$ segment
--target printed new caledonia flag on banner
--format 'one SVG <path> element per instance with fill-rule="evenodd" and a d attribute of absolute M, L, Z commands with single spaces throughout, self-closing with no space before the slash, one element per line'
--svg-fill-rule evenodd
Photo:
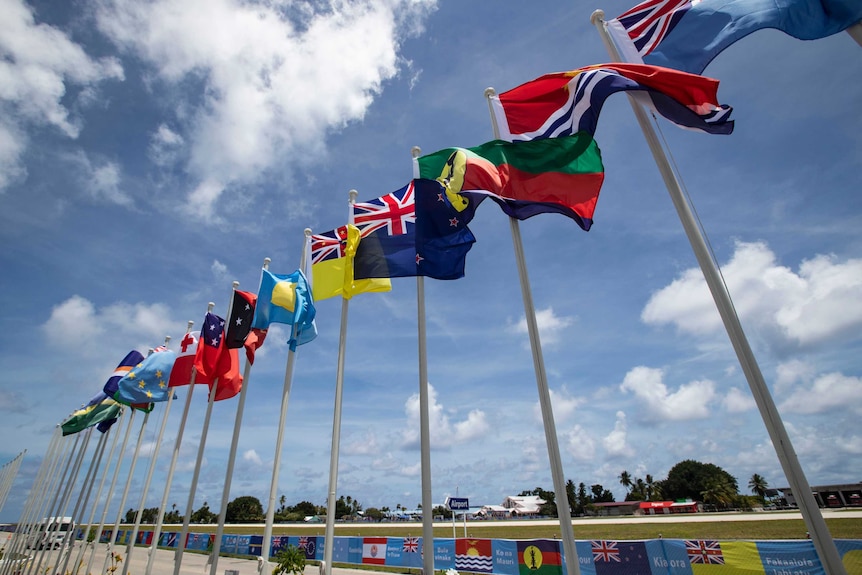
<path fill-rule="evenodd" d="M 362 564 L 369 564 L 384 565 L 386 561 L 387 537 L 364 537 L 363 541 Z"/>
<path fill-rule="evenodd" d="M 700 75 L 714 57 L 730 45 L 755 31 L 766 28 L 778 29 L 800 40 L 815 40 L 841 32 L 862 19 L 862 3 L 857 0 L 701 0 L 693 2 L 689 0 L 646 0 L 606 24 L 625 61 L 639 62 L 672 68 Z"/>
<path fill-rule="evenodd" d="M 718 80 L 661 67 L 638 64 L 602 64 L 577 69 L 569 72 L 547 74 L 491 98 L 492 106 L 502 140 L 517 141 L 565 136 L 584 131 L 594 135 L 603 104 L 610 95 L 620 92 L 632 92 L 646 95 L 642 101 L 658 113 L 677 125 L 710 133 L 729 134 L 733 129 L 733 122 L 729 120 L 732 109 L 728 106 L 719 104 L 717 100 Z"/>
<path fill-rule="evenodd" d="M 556 540 L 527 540 L 525 541 L 517 541 L 519 571 L 520 575 L 562 575 L 562 557 L 560 549 L 560 542 Z"/>
<path fill-rule="evenodd" d="M 476 192 L 488 195 L 499 204 L 505 213 L 520 220 L 542 213 L 560 213 L 573 219 L 585 230 L 589 230 L 604 176 L 600 152 L 593 138 L 584 131 L 571 136 L 514 143 L 495 140 L 473 148 L 449 148 L 418 158 L 420 177 L 443 182 L 449 197 L 466 192 Z"/>

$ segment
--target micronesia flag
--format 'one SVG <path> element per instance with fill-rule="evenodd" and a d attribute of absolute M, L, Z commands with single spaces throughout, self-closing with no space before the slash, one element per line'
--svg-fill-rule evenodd
<path fill-rule="evenodd" d="M 766 28 L 778 29 L 800 40 L 813 40 L 827 37 L 845 30 L 862 19 L 862 1 L 854 0 L 646 0 L 606 24 L 625 61 L 667 67 L 695 74 L 701 74 L 711 60 L 731 44 L 755 31 Z"/>

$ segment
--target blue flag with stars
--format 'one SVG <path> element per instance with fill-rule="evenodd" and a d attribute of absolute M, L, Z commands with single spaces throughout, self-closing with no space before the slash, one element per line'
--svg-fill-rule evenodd
<path fill-rule="evenodd" d="M 170 392 L 168 385 L 170 373 L 177 356 L 175 351 L 168 350 L 154 352 L 131 369 L 118 383 L 118 391 L 113 395 L 116 401 L 126 404 L 135 404 L 168 401 Z"/>

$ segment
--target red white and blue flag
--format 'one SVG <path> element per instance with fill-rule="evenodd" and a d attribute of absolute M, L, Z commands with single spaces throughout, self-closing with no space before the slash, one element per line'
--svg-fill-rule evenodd
<path fill-rule="evenodd" d="M 685 540 L 685 547 L 691 564 L 725 564 L 725 560 L 718 541 L 712 540 Z"/>
<path fill-rule="evenodd" d="M 313 265 L 324 261 L 336 259 L 344 257 L 347 237 L 347 227 L 343 226 L 320 234 L 315 234 L 311 236 L 311 259 Z"/>
<path fill-rule="evenodd" d="M 402 552 L 409 553 L 418 553 L 419 549 L 419 537 L 406 537 L 403 539 Z"/>
<path fill-rule="evenodd" d="M 388 236 L 407 234 L 411 229 L 416 220 L 414 185 L 412 181 L 410 184 L 396 191 L 366 202 L 358 203 L 353 205 L 354 224 L 360 230 L 362 238 L 384 227 Z"/>
<path fill-rule="evenodd" d="M 593 558 L 594 562 L 621 562 L 617 541 L 607 541 L 603 540 L 599 541 L 590 541 L 592 550 Z"/>

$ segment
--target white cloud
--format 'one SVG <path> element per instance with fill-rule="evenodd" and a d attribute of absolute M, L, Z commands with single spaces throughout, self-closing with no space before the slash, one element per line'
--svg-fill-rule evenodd
<path fill-rule="evenodd" d="M 163 123 L 157 129 L 152 135 L 149 150 L 150 159 L 156 164 L 160 166 L 168 166 L 177 162 L 181 154 L 185 141 L 182 136 Z"/>
<path fill-rule="evenodd" d="M 376 436 L 371 432 L 367 432 L 356 437 L 352 437 L 346 440 L 341 451 L 346 455 L 374 455 L 379 454 L 380 448 Z"/>
<path fill-rule="evenodd" d="M 121 190 L 120 186 L 121 176 L 121 167 L 115 162 L 100 160 L 93 160 L 83 152 L 78 152 L 67 156 L 68 160 L 74 165 L 83 190 L 94 200 L 103 201 L 113 204 L 126 206 L 131 205 L 132 201 L 130 196 Z"/>
<path fill-rule="evenodd" d="M 82 48 L 57 28 L 36 21 L 32 10 L 21 0 L 5 0 L 0 7 L 0 112 L 0 165 L 11 168 L 18 178 L 22 174 L 18 161 L 26 143 L 25 139 L 17 135 L 17 126 L 14 122 L 53 126 L 70 138 L 77 138 L 81 128 L 80 123 L 70 115 L 63 102 L 67 97 L 67 83 L 87 88 L 107 79 L 123 79 L 123 70 L 115 59 L 94 60 L 87 55 Z M 0 177 L 0 189 L 11 181 L 10 176 Z M 93 100 L 92 91 L 84 91 L 86 100 Z"/>
<path fill-rule="evenodd" d="M 634 451 L 627 441 L 627 429 L 626 416 L 624 412 L 618 411 L 616 414 L 616 420 L 614 428 L 608 435 L 603 438 L 602 443 L 609 456 L 614 457 L 618 456 L 627 457 L 634 455 Z"/>
<path fill-rule="evenodd" d="M 226 265 L 218 260 L 214 260 L 211 266 L 211 271 L 213 275 L 215 280 L 222 282 L 226 281 L 229 273 Z"/>
<path fill-rule="evenodd" d="M 802 262 L 797 273 L 778 264 L 774 253 L 763 243 L 737 242 L 734 254 L 722 271 L 738 314 L 751 325 L 776 348 L 791 346 L 816 346 L 836 339 L 856 336 L 862 324 L 862 260 L 852 259 L 840 263 L 834 256 L 819 255 Z M 722 323 L 699 268 L 687 270 L 669 285 L 654 293 L 644 308 L 641 317 L 644 322 L 656 325 L 673 324 L 682 332 L 703 336 L 722 331 Z"/>
<path fill-rule="evenodd" d="M 540 339 L 542 346 L 553 346 L 557 344 L 561 341 L 561 337 L 567 327 L 573 324 L 575 320 L 571 317 L 557 316 L 554 312 L 552 307 L 536 311 L 536 321 L 539 332 Z M 521 334 L 529 334 L 526 318 L 522 317 L 516 324 L 510 326 L 510 332 Z M 528 349 L 530 346 L 529 340 L 525 340 L 525 345 Z"/>
<path fill-rule="evenodd" d="M 709 416 L 708 405 L 715 396 L 714 383 L 708 380 L 696 381 L 681 385 L 677 391 L 671 393 L 663 382 L 664 370 L 639 366 L 629 370 L 620 386 L 620 391 L 633 393 L 641 401 L 643 409 L 641 416 L 644 421 L 653 422 L 690 420 Z"/>
<path fill-rule="evenodd" d="M 4 191 L 8 186 L 22 180 L 26 177 L 27 171 L 20 161 L 27 144 L 27 136 L 12 124 L 6 124 L 0 119 L 0 192 Z M 1 119 L 5 114 L 0 114 Z M 0 111 L 4 110 L 0 106 Z"/>
<path fill-rule="evenodd" d="M 453 423 L 441 404 L 437 402 L 437 395 L 435 389 L 429 384 L 428 388 L 430 440 L 432 447 L 445 448 L 477 439 L 487 434 L 490 429 L 485 413 L 477 409 L 471 410 L 466 419 L 462 421 Z M 419 393 L 409 397 L 405 404 L 405 412 L 407 416 L 407 426 L 403 433 L 403 447 L 418 448 L 420 441 L 420 410 Z"/>
<path fill-rule="evenodd" d="M 584 404 L 586 400 L 571 396 L 564 386 L 559 392 L 549 389 L 549 393 L 555 422 L 560 423 L 569 419 L 578 407 Z M 537 401 L 534 405 L 534 413 L 535 417 L 538 422 L 542 422 L 541 404 Z"/>
<path fill-rule="evenodd" d="M 818 376 L 812 381 L 808 380 L 802 382 L 781 402 L 780 409 L 790 412 L 809 414 L 845 409 L 850 409 L 862 415 L 862 396 L 858 393 L 862 386 L 862 378 L 848 376 L 835 372 Z"/>
<path fill-rule="evenodd" d="M 722 402 L 726 410 L 731 413 L 737 413 L 747 411 L 756 408 L 756 403 L 749 389 L 742 390 L 732 387 L 724 398 Z"/>
<path fill-rule="evenodd" d="M 181 333 L 181 327 L 170 319 L 170 312 L 164 304 L 131 304 L 120 302 L 98 309 L 92 302 L 78 295 L 74 295 L 65 301 L 53 307 L 49 318 L 42 327 L 50 343 L 57 347 L 80 353 L 91 354 L 100 354 L 104 349 L 104 342 L 107 337 L 116 340 L 119 336 L 137 342 L 139 349 L 143 350 L 163 343 L 165 335 Z"/>
<path fill-rule="evenodd" d="M 263 466 L 263 461 L 257 452 L 253 449 L 249 449 L 242 454 L 242 458 L 244 462 L 257 466 Z"/>
<path fill-rule="evenodd" d="M 435 0 L 336 1 L 319 8 L 311 4 L 285 6 L 280 4 L 240 2 L 236 0 L 160 0 L 144 3 L 133 0 L 104 0 L 97 11 L 98 26 L 116 43 L 156 68 L 159 79 L 176 86 L 190 79 L 201 85 L 204 104 L 192 108 L 181 136 L 189 145 L 187 171 L 201 182 L 188 199 L 189 212 L 208 219 L 214 212 L 214 205 L 233 183 L 254 182 L 262 173 L 290 157 L 292 164 L 310 164 L 323 154 L 326 135 L 362 118 L 385 81 L 395 76 L 399 69 L 398 52 L 403 35 L 416 34 L 426 13 L 435 8 Z"/>
<path fill-rule="evenodd" d="M 592 461 L 595 455 L 596 448 L 595 441 L 585 429 L 580 425 L 576 425 L 565 434 L 565 443 L 566 451 L 575 459 L 581 461 Z"/>

